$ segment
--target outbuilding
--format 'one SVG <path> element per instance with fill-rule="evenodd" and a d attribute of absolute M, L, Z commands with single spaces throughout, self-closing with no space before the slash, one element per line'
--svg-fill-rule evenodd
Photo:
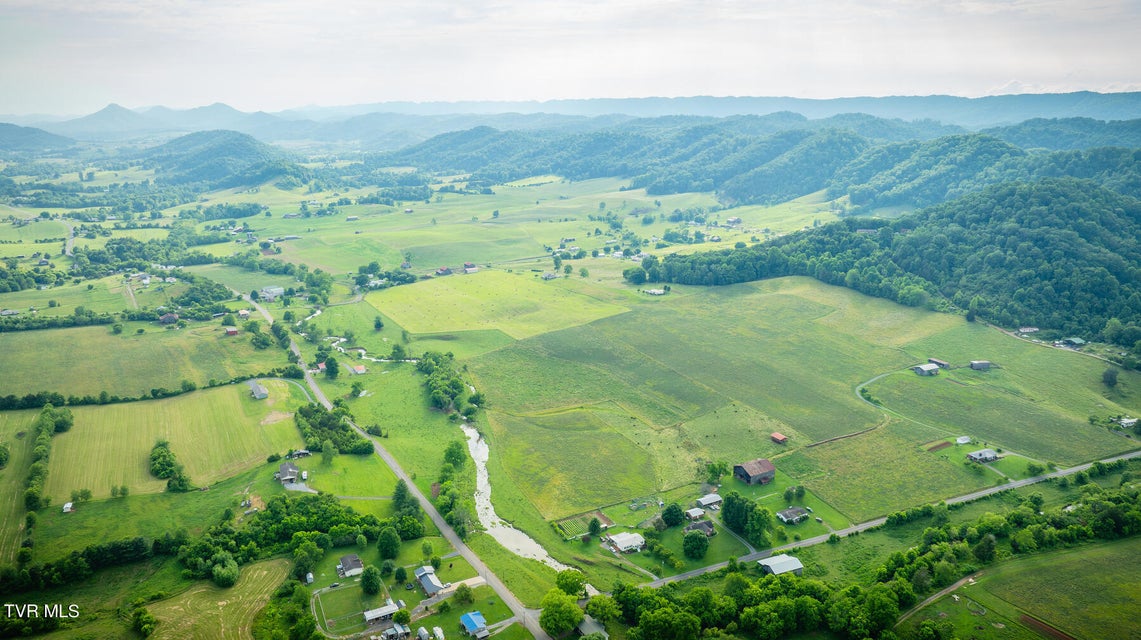
<path fill-rule="evenodd" d="M 757 561 L 764 574 L 780 575 L 786 573 L 792 573 L 798 576 L 802 575 L 803 569 L 803 564 L 798 558 L 785 554 L 781 554 Z"/>
<path fill-rule="evenodd" d="M 775 477 L 775 468 L 769 459 L 755 459 L 750 461 L 735 465 L 733 469 L 733 475 L 747 484 L 752 485 L 770 483 Z M 774 440 L 776 435 L 781 434 L 774 434 Z"/>
<path fill-rule="evenodd" d="M 910 367 L 917 375 L 924 376 L 932 376 L 937 375 L 940 368 L 938 364 L 928 363 Z"/>
<path fill-rule="evenodd" d="M 717 494 L 706 494 L 696 500 L 697 505 L 702 508 L 718 508 L 722 501 L 722 497 Z"/>
<path fill-rule="evenodd" d="M 989 370 L 991 366 L 991 362 L 983 360 L 972 360 L 970 363 L 970 368 L 973 370 Z"/>
<path fill-rule="evenodd" d="M 640 551 L 646 543 L 642 535 L 635 533 L 622 532 L 609 535 L 610 543 L 620 552 L 625 553 L 630 553 Z"/>

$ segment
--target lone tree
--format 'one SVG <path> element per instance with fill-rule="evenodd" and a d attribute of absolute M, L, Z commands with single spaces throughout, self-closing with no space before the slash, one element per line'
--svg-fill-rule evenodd
<path fill-rule="evenodd" d="M 1102 375 L 1102 382 L 1108 387 L 1112 388 L 1116 386 L 1118 382 L 1118 369 L 1111 367 L 1105 370 Z"/>
<path fill-rule="evenodd" d="M 322 452 L 322 460 L 323 464 L 327 465 L 331 464 L 337 452 L 336 448 L 331 439 L 326 439 L 321 442 Z"/>
<path fill-rule="evenodd" d="M 585 586 L 585 576 L 579 571 L 571 569 L 559 572 L 556 577 L 556 586 L 565 593 L 576 598 L 581 597 L 584 592 Z"/>
<path fill-rule="evenodd" d="M 691 531 L 684 536 L 683 541 L 683 553 L 688 558 L 697 560 L 703 558 L 708 550 L 709 544 L 707 536 L 703 533 L 699 531 Z"/>
<path fill-rule="evenodd" d="M 588 530 L 591 536 L 597 537 L 601 534 L 602 530 L 602 524 L 598 517 L 592 517 L 588 525 Z"/>
<path fill-rule="evenodd" d="M 456 587 L 454 593 L 454 597 L 457 602 L 461 604 L 471 604 L 474 600 L 474 596 L 471 587 L 465 583 L 463 583 Z"/>
<path fill-rule="evenodd" d="M 584 614 L 577 604 L 573 596 L 568 595 L 561 590 L 556 588 L 549 591 L 543 598 L 540 603 L 542 610 L 539 620 L 540 627 L 550 635 L 557 637 L 573 629 L 582 621 Z"/>
<path fill-rule="evenodd" d="M 361 578 L 361 588 L 366 594 L 373 595 L 379 593 L 382 584 L 381 577 L 381 570 L 375 566 L 371 564 L 364 569 Z"/>
<path fill-rule="evenodd" d="M 394 559 L 398 556 L 401 540 L 397 531 L 394 527 L 389 526 L 381 530 L 379 534 L 377 546 L 382 559 Z"/>
<path fill-rule="evenodd" d="M 663 521 L 668 528 L 682 524 L 685 518 L 684 512 L 677 503 L 672 503 L 666 507 L 661 516 Z"/>

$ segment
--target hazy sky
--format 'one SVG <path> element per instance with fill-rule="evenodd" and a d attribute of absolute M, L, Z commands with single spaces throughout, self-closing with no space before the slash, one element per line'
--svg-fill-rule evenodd
<path fill-rule="evenodd" d="M 1141 0 L 615 0 L 553 1 L 529 0 L 0 0 L 0 113 L 88 113 L 113 102 L 132 107 L 160 104 L 182 109 L 221 101 L 246 111 L 401 100 L 434 101 L 709 95 L 826 97 L 942 94 L 976 96 L 1000 93 L 1141 90 Z"/>

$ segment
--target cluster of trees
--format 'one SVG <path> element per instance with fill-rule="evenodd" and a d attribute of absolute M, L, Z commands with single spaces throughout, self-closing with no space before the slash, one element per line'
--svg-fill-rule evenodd
<path fill-rule="evenodd" d="M 456 369 L 452 353 L 425 352 L 416 365 L 418 371 L 427 375 L 425 383 L 428 389 L 432 406 L 447 412 L 458 411 L 465 417 L 472 417 L 485 402 L 482 392 L 474 392 L 466 396 L 466 407 L 464 399 L 467 388 Z"/>
<path fill-rule="evenodd" d="M 275 590 L 267 604 L 254 620 L 251 630 L 252 636 L 258 640 L 277 638 L 287 638 L 291 640 L 318 640 L 324 637 L 317 632 L 316 621 L 311 612 L 310 605 L 311 594 L 308 588 L 298 580 L 290 579 Z"/>
<path fill-rule="evenodd" d="M 457 440 L 449 443 L 444 452 L 444 460 L 440 470 L 439 477 L 440 489 L 435 500 L 436 508 L 461 538 L 466 538 L 472 519 L 473 508 L 470 497 L 464 498 L 455 485 L 454 479 L 456 474 L 462 470 L 466 464 L 468 456 L 464 443 Z"/>
<path fill-rule="evenodd" d="M 189 477 L 182 466 L 177 460 L 175 454 L 171 451 L 169 442 L 165 440 L 159 440 L 152 448 L 150 455 L 150 472 L 154 477 L 167 480 L 167 490 L 174 492 L 186 492 L 193 488 Z"/>
<path fill-rule="evenodd" d="M 759 548 L 769 546 L 769 535 L 773 529 L 773 515 L 770 511 L 751 500 L 742 496 L 736 490 L 724 495 L 721 510 L 723 523 L 732 531 L 744 537 L 754 546 Z"/>
<path fill-rule="evenodd" d="M 200 204 L 192 209 L 180 210 L 178 214 L 179 218 L 203 221 L 224 220 L 245 218 L 262 214 L 269 207 L 256 203 L 243 203 L 239 204 L 221 203 L 204 207 Z"/>
<path fill-rule="evenodd" d="M 373 453 L 373 446 L 371 442 L 352 429 L 346 421 L 346 410 L 339 408 L 331 412 L 320 404 L 310 403 L 299 408 L 295 414 L 295 421 L 309 450 L 321 452 L 324 442 L 330 442 L 338 452 L 365 455 Z"/>
<path fill-rule="evenodd" d="M 54 434 L 70 430 L 74 423 L 74 418 L 69 409 L 62 407 L 58 409 L 49 404 L 43 407 L 33 422 L 30 429 L 33 444 L 31 463 L 25 480 L 24 504 L 27 511 L 35 511 L 48 506 L 50 500 L 42 495 L 44 483 L 46 479 L 51 448 L 51 440 Z M 26 533 L 30 536 L 30 531 Z"/>
<path fill-rule="evenodd" d="M 143 536 L 90 545 L 81 551 L 75 551 L 54 562 L 29 564 L 20 568 L 8 566 L 0 568 L 0 593 L 9 594 L 26 592 L 73 584 L 90 577 L 100 569 L 134 563 L 148 558 L 156 552 Z"/>
<path fill-rule="evenodd" d="M 358 286 L 366 286 L 370 280 L 378 280 L 384 283 L 373 288 L 382 289 L 404 284 L 410 284 L 416 282 L 417 278 L 414 274 L 403 270 L 388 271 L 383 269 L 378 262 L 373 261 L 368 264 L 358 267 L 358 275 L 354 277 L 354 283 Z"/>
<path fill-rule="evenodd" d="M 118 318 L 115 314 L 107 313 L 99 313 L 81 306 L 75 309 L 72 314 L 54 316 L 25 313 L 18 315 L 0 318 L 0 332 L 8 332 L 102 325 L 114 324 Z M 150 319 L 156 319 L 157 315 L 152 315 Z"/>

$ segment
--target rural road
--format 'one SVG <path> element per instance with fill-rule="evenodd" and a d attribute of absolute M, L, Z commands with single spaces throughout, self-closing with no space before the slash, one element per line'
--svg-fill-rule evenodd
<path fill-rule="evenodd" d="M 508 606 L 514 616 L 537 640 L 550 640 L 550 636 L 543 631 L 538 623 L 539 611 L 526 608 L 490 569 L 459 537 L 395 459 L 375 438 L 368 434 L 352 421 L 347 423 L 362 436 L 369 439 L 373 444 L 376 454 L 382 459 L 398 478 L 405 481 L 411 494 L 420 502 L 422 508 L 442 535 L 477 572 L 495 592 L 498 597 Z M 305 375 L 305 380 L 313 395 L 326 409 L 332 409 L 332 404 L 301 359 L 301 352 L 295 340 L 291 339 L 290 350 L 297 359 Z M 265 308 L 243 295 L 243 299 L 249 302 L 269 323 L 273 324 L 273 318 Z"/>
<path fill-rule="evenodd" d="M 948 504 L 967 502 L 1007 490 L 1032 485 L 1053 478 L 1068 476 L 1088 469 L 1094 464 L 1091 462 L 1031 478 L 1010 482 L 944 500 Z M 816 545 L 827 541 L 831 534 L 817 536 L 741 556 L 738 561 L 742 563 L 754 562 L 786 550 Z M 652 581 L 642 586 L 657 587 L 712 572 L 725 567 L 727 563 L 723 562 L 684 573 Z M 886 522 L 886 518 L 882 517 L 835 531 L 836 535 L 843 537 L 881 525 Z M 1104 459 L 1099 462 L 1109 463 L 1141 456 L 1141 450 L 1137 450 Z"/>

